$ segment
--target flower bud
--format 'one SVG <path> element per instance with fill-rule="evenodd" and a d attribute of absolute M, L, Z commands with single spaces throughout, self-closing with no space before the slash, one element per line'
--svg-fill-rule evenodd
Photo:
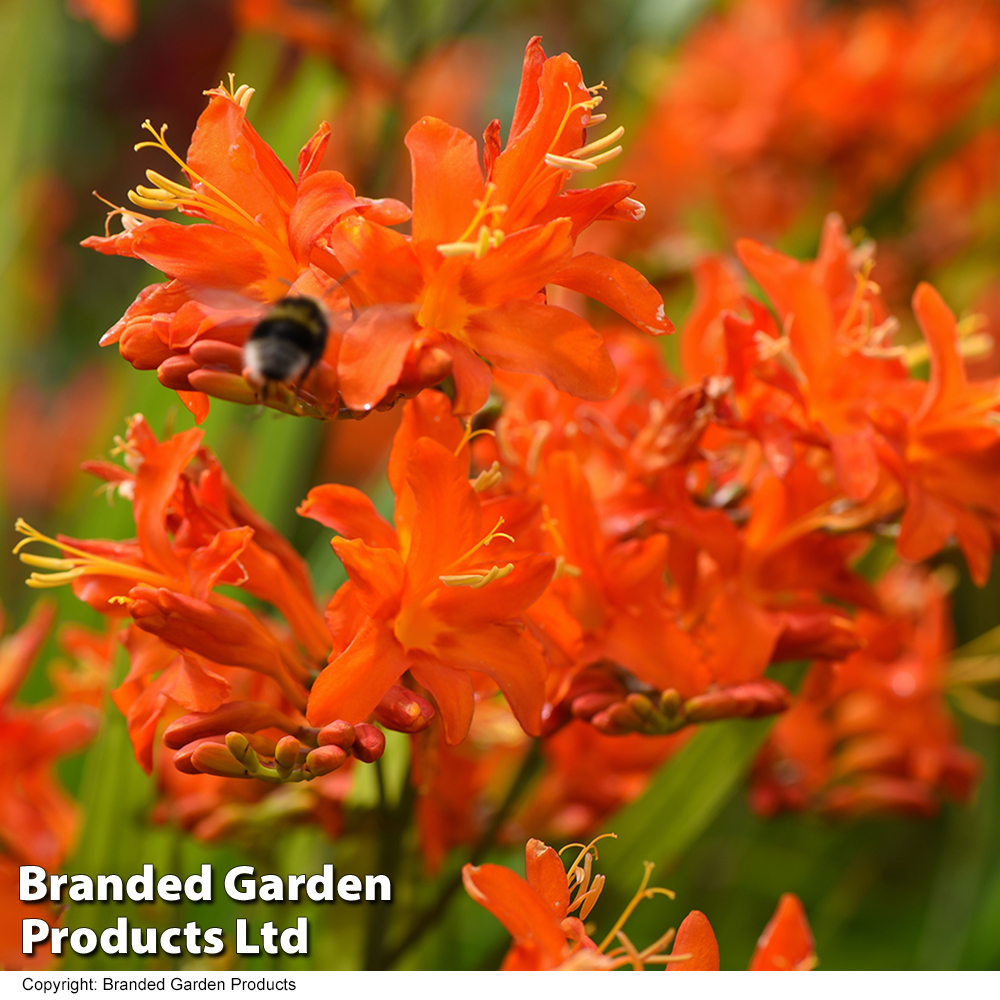
<path fill-rule="evenodd" d="M 335 720 L 320 730 L 317 737 L 318 746 L 322 747 L 330 745 L 339 747 L 348 752 L 354 743 L 356 735 L 354 726 L 344 720 Z"/>
<path fill-rule="evenodd" d="M 232 755 L 227 747 L 221 744 L 213 742 L 204 742 L 195 749 L 190 759 L 191 764 L 197 772 L 224 777 L 245 778 L 251 777 L 249 771 Z"/>
<path fill-rule="evenodd" d="M 383 755 L 386 743 L 384 734 L 375 726 L 365 723 L 361 723 L 355 726 L 356 737 L 352 752 L 357 759 L 365 763 L 372 763 Z"/>
<path fill-rule="evenodd" d="M 620 700 L 620 694 L 615 691 L 592 691 L 573 698 L 571 705 L 571 716 L 581 719 L 588 720 L 598 713 L 605 710 L 615 703 Z"/>
<path fill-rule="evenodd" d="M 259 762 L 257 754 L 244 734 L 235 731 L 227 734 L 226 739 L 226 746 L 233 758 L 243 765 L 251 773 L 256 772 L 259 766 Z"/>
<path fill-rule="evenodd" d="M 191 759 L 194 752 L 198 747 L 205 743 L 214 743 L 218 745 L 219 741 L 216 737 L 193 741 L 180 749 L 174 754 L 173 761 L 175 768 L 183 773 L 190 774 L 198 774 L 202 773 L 194 766 Z"/>
<path fill-rule="evenodd" d="M 734 717 L 754 718 L 777 713 L 786 709 L 791 701 L 786 689 L 774 681 L 764 679 L 711 691 L 688 700 L 684 705 L 684 712 L 690 722 L 703 722 Z"/>
<path fill-rule="evenodd" d="M 426 699 L 399 685 L 393 685 L 382 698 L 375 710 L 374 715 L 377 722 L 386 728 L 401 732 L 412 734 L 420 732 L 428 727 L 435 714 L 435 709 Z"/>
<path fill-rule="evenodd" d="M 211 712 L 189 714 L 171 723 L 164 732 L 164 742 L 171 749 L 180 749 L 195 740 L 213 736 L 220 736 L 232 731 L 246 732 L 250 733 L 269 728 L 277 728 L 285 732 L 295 733 L 301 728 L 298 724 L 271 706 L 258 701 L 233 701 Z"/>
<path fill-rule="evenodd" d="M 309 752 L 306 758 L 304 769 L 307 773 L 313 776 L 320 776 L 333 772 L 342 766 L 349 759 L 349 754 L 340 747 L 332 744 L 319 747 Z"/>
<path fill-rule="evenodd" d="M 274 757 L 277 769 L 282 776 L 286 776 L 297 765 L 301 746 L 299 740 L 292 736 L 285 736 L 277 743 Z"/>

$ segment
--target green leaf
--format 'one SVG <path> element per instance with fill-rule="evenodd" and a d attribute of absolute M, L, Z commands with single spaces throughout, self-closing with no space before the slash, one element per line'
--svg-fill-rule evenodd
<path fill-rule="evenodd" d="M 643 795 L 609 819 L 604 830 L 618 834 L 617 842 L 606 842 L 597 869 L 608 878 L 603 897 L 618 906 L 625 901 L 641 877 L 643 860 L 654 861 L 660 871 L 674 866 L 725 805 L 749 769 L 774 720 L 768 718 L 757 720 L 733 720 L 706 725 L 655 775 Z"/>

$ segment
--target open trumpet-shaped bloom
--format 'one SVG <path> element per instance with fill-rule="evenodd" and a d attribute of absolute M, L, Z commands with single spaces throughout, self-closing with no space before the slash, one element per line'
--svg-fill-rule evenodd
<path fill-rule="evenodd" d="M 154 171 L 146 171 L 152 186 L 139 186 L 128 196 L 137 207 L 150 211 L 173 209 L 204 221 L 193 227 L 119 208 L 125 230 L 115 235 L 89 238 L 82 244 L 103 253 L 139 258 L 165 272 L 169 281 L 146 288 L 116 325 L 101 340 L 102 345 L 117 343 L 123 356 L 139 369 L 157 369 L 161 382 L 181 392 L 183 401 L 201 418 L 207 410 L 207 398 L 199 390 L 251 402 L 254 392 L 241 382 L 242 346 L 264 307 L 290 294 L 322 299 L 334 314 L 347 306 L 335 282 L 344 275 L 324 242 L 331 227 L 347 213 L 370 213 L 375 220 L 392 223 L 404 220 L 410 212 L 399 202 L 359 198 L 340 172 L 318 169 L 330 135 L 325 122 L 301 150 L 297 180 L 247 121 L 246 110 L 253 91 L 245 86 L 230 91 L 221 86 L 212 90 L 184 160 L 168 146 L 164 127 L 157 131 L 145 123 L 154 139 L 138 144 L 163 150 L 183 169 L 188 184 L 177 183 Z M 311 378 L 312 396 L 321 413 L 336 412 L 336 335 L 328 341 L 326 358 Z"/>
<path fill-rule="evenodd" d="M 350 579 L 332 599 L 326 615 L 335 639 L 330 662 L 317 679 L 309 696 L 308 721 L 317 726 L 339 717 L 352 722 L 365 720 L 385 693 L 406 671 L 437 700 L 448 742 L 459 742 L 469 729 L 474 706 L 474 689 L 470 671 L 488 674 L 504 692 L 520 724 L 530 733 L 538 734 L 546 670 L 541 653 L 519 619 L 540 596 L 552 576 L 555 561 L 547 554 L 518 555 L 511 537 L 501 532 L 502 517 L 490 519 L 467 476 L 467 465 L 441 442 L 429 437 L 411 438 L 419 414 L 416 401 L 409 406 L 411 418 L 399 436 L 390 469 L 397 500 L 395 532 L 375 511 L 368 497 L 349 487 L 323 485 L 312 490 L 299 512 L 341 532 L 332 544 Z"/>
<path fill-rule="evenodd" d="M 452 375 L 456 388 L 455 413 L 472 413 L 486 401 L 490 382 L 488 362 L 505 370 L 539 373 L 561 389 L 586 398 L 606 398 L 615 388 L 615 370 L 598 332 L 580 316 L 545 302 L 544 287 L 550 283 L 573 289 L 607 304 L 647 333 L 671 332 L 659 295 L 638 273 L 620 262 L 590 252 L 572 256 L 578 234 L 598 218 L 641 218 L 642 206 L 628 197 L 635 185 L 616 181 L 591 190 L 562 190 L 573 174 L 589 172 L 618 153 L 622 128 L 588 144 L 586 130 L 605 118 L 594 113 L 602 98 L 585 86 L 578 64 L 566 54 L 546 59 L 537 37 L 528 44 L 517 105 L 506 146 L 501 152 L 498 121 L 485 130 L 485 162 L 481 167 L 474 137 L 435 118 L 422 118 L 406 135 L 413 173 L 413 234 L 407 237 L 359 216 L 344 219 L 332 232 L 330 246 L 352 278 L 345 286 L 361 318 L 345 332 L 338 364 L 345 404 L 365 410 L 398 392 L 409 392 Z"/>

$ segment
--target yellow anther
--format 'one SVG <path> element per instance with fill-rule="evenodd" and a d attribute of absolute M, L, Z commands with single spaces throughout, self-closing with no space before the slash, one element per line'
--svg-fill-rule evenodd
<path fill-rule="evenodd" d="M 544 156 L 544 162 L 549 166 L 555 169 L 560 169 L 572 172 L 590 172 L 597 169 L 597 165 L 585 160 L 578 160 L 568 156 L 562 156 L 549 153 Z"/>
<path fill-rule="evenodd" d="M 568 562 L 563 555 L 556 556 L 555 571 L 552 579 L 559 579 L 565 577 L 578 578 L 582 576 L 582 570 L 578 567 Z"/>
<path fill-rule="evenodd" d="M 497 580 L 508 576 L 514 569 L 513 563 L 509 563 L 502 567 L 494 565 L 486 572 L 472 572 L 464 574 L 450 575 L 443 575 L 439 577 L 441 582 L 450 587 L 461 587 L 466 586 L 472 589 L 480 589 Z"/>
<path fill-rule="evenodd" d="M 602 138 L 594 141 L 569 153 L 568 155 L 577 158 L 585 158 L 590 156 L 591 154 L 600 152 L 618 141 L 624 133 L 624 126 L 620 126 Z"/>
<path fill-rule="evenodd" d="M 44 535 L 19 517 L 14 528 L 25 537 L 12 550 L 25 564 L 54 571 L 46 573 L 32 573 L 26 582 L 29 587 L 44 588 L 59 586 L 85 575 L 99 575 L 119 577 L 147 583 L 155 587 L 172 586 L 172 581 L 167 577 L 141 567 L 109 559 L 86 551 Z M 61 550 L 65 554 L 63 558 L 44 557 L 31 553 L 24 553 L 20 550 L 33 542 L 40 542 Z"/>
<path fill-rule="evenodd" d="M 482 471 L 474 480 L 470 480 L 470 484 L 476 493 L 480 493 L 490 489 L 502 481 L 503 476 L 498 461 L 494 461 L 490 468 Z"/>

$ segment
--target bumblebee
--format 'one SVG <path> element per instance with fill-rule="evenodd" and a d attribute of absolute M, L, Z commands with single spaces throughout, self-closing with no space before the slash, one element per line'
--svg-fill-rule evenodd
<path fill-rule="evenodd" d="M 327 340 L 329 327 L 322 305 L 307 297 L 290 296 L 278 301 L 267 316 L 254 327 L 244 347 L 243 362 L 251 381 L 264 385 L 294 380 L 299 387 L 310 371 L 323 356 Z"/>

